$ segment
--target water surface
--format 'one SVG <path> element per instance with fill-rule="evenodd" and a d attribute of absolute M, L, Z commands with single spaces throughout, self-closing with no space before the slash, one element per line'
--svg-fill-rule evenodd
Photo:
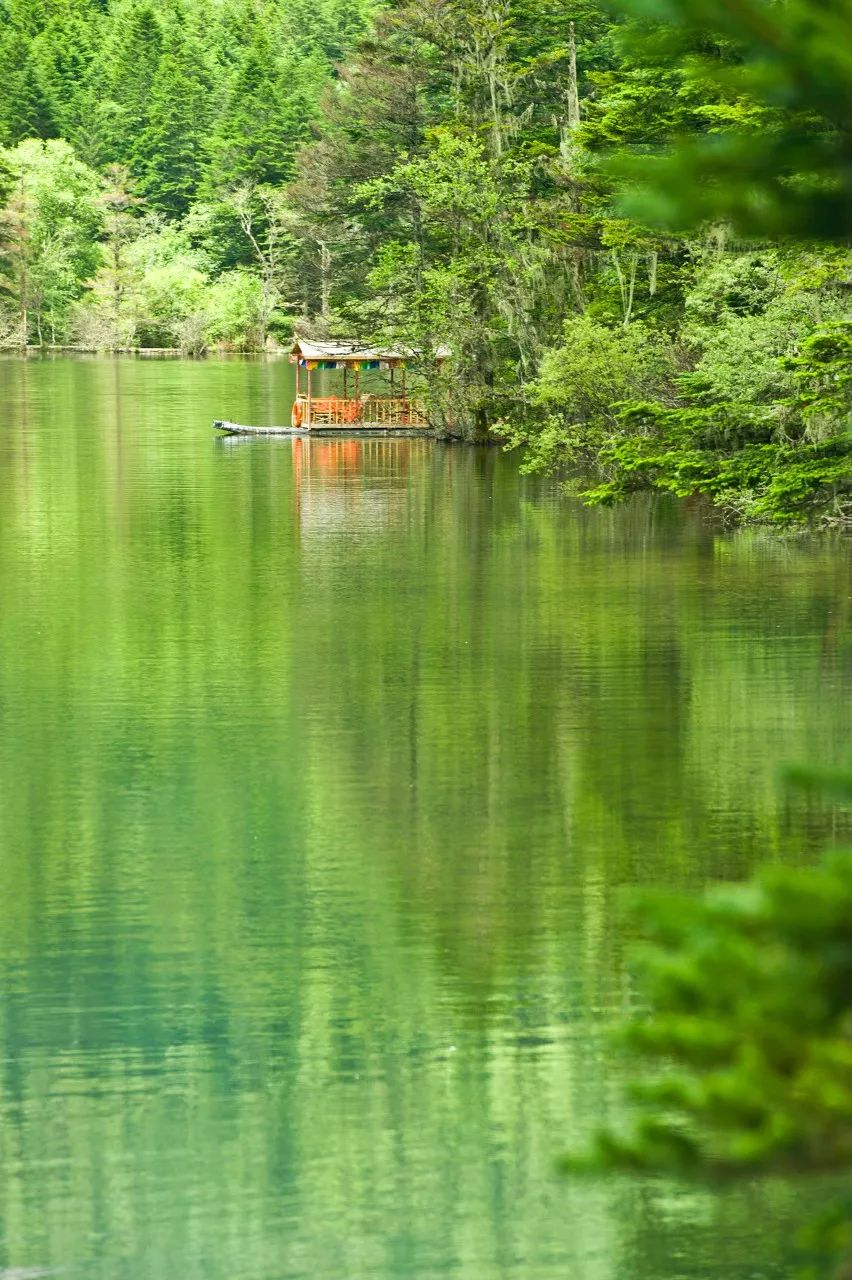
<path fill-rule="evenodd" d="M 215 440 L 210 420 L 287 421 L 292 376 L 285 362 L 0 361 L 0 1268 L 37 1268 L 79 1280 L 652 1280 L 789 1276 L 784 1224 L 791 1188 L 723 1200 L 663 1184 L 565 1184 L 553 1171 L 559 1153 L 618 1112 L 619 1067 L 606 1032 L 636 1000 L 617 903 L 624 887 L 649 883 L 688 887 L 744 874 L 761 859 L 807 862 L 840 831 L 837 814 L 778 795 L 772 775 L 779 759 L 836 761 L 852 739 L 849 543 L 723 531 L 687 504 L 641 502 L 614 512 L 583 510 L 497 452 L 410 441 Z"/>

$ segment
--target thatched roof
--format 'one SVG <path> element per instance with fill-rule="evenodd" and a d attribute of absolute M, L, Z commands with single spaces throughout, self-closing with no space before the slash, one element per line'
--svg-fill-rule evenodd
<path fill-rule="evenodd" d="M 362 347 L 353 342 L 342 341 L 317 343 L 296 337 L 291 354 L 292 358 L 314 361 L 334 361 L 340 363 L 387 362 L 404 362 L 418 358 L 423 353 L 414 349 L 391 350 Z M 439 360 L 448 359 L 451 353 L 448 347 L 439 347 L 434 354 L 434 358 Z"/>

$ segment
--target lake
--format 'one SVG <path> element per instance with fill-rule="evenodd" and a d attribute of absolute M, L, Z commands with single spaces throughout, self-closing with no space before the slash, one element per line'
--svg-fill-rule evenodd
<path fill-rule="evenodd" d="M 610 511 L 584 509 L 498 451 L 411 440 L 217 440 L 210 421 L 288 422 L 293 376 L 287 362 L 5 358 L 0 365 L 0 1267 L 88 1280 L 680 1280 L 790 1276 L 785 1217 L 797 1191 L 782 1185 L 720 1197 L 662 1182 L 565 1182 L 554 1169 L 561 1153 L 622 1112 L 612 1023 L 638 1002 L 621 899 L 632 885 L 696 888 L 713 879 L 742 877 L 760 861 L 809 862 L 847 830 L 834 811 L 777 791 L 778 761 L 838 762 L 852 740 L 849 540 L 725 530 L 700 508 L 657 499 Z"/>

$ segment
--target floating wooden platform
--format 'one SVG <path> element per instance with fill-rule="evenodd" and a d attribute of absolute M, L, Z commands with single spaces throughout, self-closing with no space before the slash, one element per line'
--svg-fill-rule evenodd
<path fill-rule="evenodd" d="M 388 426 L 380 427 L 355 423 L 343 425 L 326 425 L 307 427 L 271 426 L 255 426 L 235 423 L 224 420 L 214 420 L 213 429 L 231 435 L 291 437 L 336 437 L 345 436 L 371 438 L 399 437 L 406 438 L 431 438 L 436 434 L 423 427 L 401 426 Z"/>

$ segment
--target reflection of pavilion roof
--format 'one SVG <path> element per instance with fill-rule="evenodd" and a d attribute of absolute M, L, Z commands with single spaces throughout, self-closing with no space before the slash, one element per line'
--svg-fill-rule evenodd
<path fill-rule="evenodd" d="M 347 362 L 405 361 L 416 359 L 423 353 L 417 349 L 407 348 L 392 350 L 362 347 L 351 341 L 323 342 L 315 342 L 296 338 L 291 353 L 293 357 L 308 360 Z M 448 359 L 451 354 L 450 349 L 442 346 L 434 352 L 434 358 L 438 360 Z"/>

